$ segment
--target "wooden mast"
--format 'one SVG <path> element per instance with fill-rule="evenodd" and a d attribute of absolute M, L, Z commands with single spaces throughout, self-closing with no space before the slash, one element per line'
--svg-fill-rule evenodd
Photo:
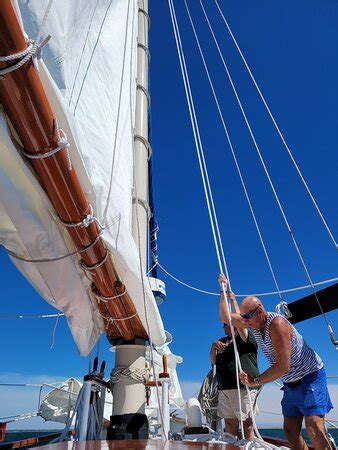
<path fill-rule="evenodd" d="M 46 153 L 59 146 L 55 128 L 55 116 L 48 101 L 39 77 L 31 59 L 18 69 L 5 75 L 0 81 L 0 100 L 7 115 L 17 133 L 26 152 L 33 154 Z M 119 278 L 110 257 L 106 258 L 107 250 L 103 241 L 99 236 L 99 231 L 96 223 L 92 222 L 88 227 L 67 228 L 67 230 L 77 250 L 83 250 L 97 240 L 96 244 L 81 253 L 82 261 L 88 266 L 94 266 L 104 261 L 100 267 L 91 270 L 95 280 L 93 287 L 101 296 L 108 297 L 121 296 L 105 302 L 99 302 L 98 306 L 102 316 L 120 319 L 134 315 L 136 311 L 134 305 Z M 52 156 L 42 159 L 30 159 L 39 181 L 52 203 L 61 221 L 69 223 L 80 223 L 90 212 L 90 207 L 82 189 L 75 171 L 69 169 L 66 151 L 63 149 Z M 11 2 L 7 0 L 0 2 L 0 55 L 5 56 L 15 54 L 27 48 L 28 44 L 24 36 Z M 113 322 L 104 318 L 108 337 L 113 338 L 121 337 L 126 341 L 131 341 L 137 337 L 146 339 L 147 335 L 138 316 L 131 319 Z M 1 62 L 0 67 L 4 68 L 14 64 L 11 62 Z"/>

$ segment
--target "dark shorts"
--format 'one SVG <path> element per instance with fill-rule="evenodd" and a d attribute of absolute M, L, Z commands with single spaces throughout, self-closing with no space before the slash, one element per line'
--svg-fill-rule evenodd
<path fill-rule="evenodd" d="M 283 416 L 321 416 L 326 414 L 333 408 L 327 388 L 326 375 L 324 368 L 323 368 L 318 371 L 308 374 L 294 384 L 290 383 L 284 383 L 282 389 L 284 392 L 283 398 L 281 403 L 282 407 Z"/>

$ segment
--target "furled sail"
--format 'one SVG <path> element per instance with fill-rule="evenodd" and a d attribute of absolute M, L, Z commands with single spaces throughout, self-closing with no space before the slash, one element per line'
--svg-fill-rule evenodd
<path fill-rule="evenodd" d="M 160 345 L 166 341 L 161 318 L 145 275 L 140 270 L 138 249 L 131 234 L 131 223 L 133 176 L 133 133 L 136 85 L 136 55 L 137 1 L 81 0 L 74 2 L 54 0 L 45 24 L 44 34 L 52 36 L 40 62 L 40 77 L 53 110 L 70 143 L 71 162 L 95 216 L 104 228 L 102 237 L 113 258 L 114 265 L 134 304 L 143 326 L 155 344 Z M 82 354 L 87 354 L 104 328 L 94 296 L 89 288 L 91 283 L 78 263 L 78 255 L 53 261 L 46 261 L 73 252 L 74 248 L 65 229 L 58 220 L 45 193 L 38 183 L 28 163 L 21 157 L 7 124 L 5 115 L 0 116 L 0 139 L 1 153 L 0 174 L 1 192 L 0 215 L 0 241 L 11 253 L 13 262 L 46 301 L 65 313 L 76 344 Z M 48 4 L 48 0 L 22 1 L 15 5 L 27 35 L 32 38 L 37 34 Z"/>

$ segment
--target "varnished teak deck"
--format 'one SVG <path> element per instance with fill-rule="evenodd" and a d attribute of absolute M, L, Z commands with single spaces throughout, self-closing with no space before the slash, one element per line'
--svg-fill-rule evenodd
<path fill-rule="evenodd" d="M 76 442 L 69 442 L 52 444 L 40 447 L 34 447 L 35 449 L 52 450 L 115 450 L 119 449 L 138 450 L 158 450 L 162 449 L 167 450 L 183 450 L 193 448 L 196 450 L 200 450 L 210 448 L 214 450 L 225 450 L 233 447 L 218 443 L 189 442 L 179 441 L 169 441 L 165 443 L 160 440 L 126 440 L 124 441 L 98 441 Z"/>

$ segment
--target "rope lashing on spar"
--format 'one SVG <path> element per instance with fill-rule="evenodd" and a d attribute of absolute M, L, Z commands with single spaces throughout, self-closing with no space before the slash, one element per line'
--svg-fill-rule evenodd
<path fill-rule="evenodd" d="M 110 255 L 110 252 L 108 251 L 107 250 L 106 254 L 102 260 L 97 263 L 93 265 L 88 265 L 84 263 L 85 262 L 81 260 L 80 263 L 81 268 L 86 272 L 87 271 L 95 270 L 103 265 L 107 260 Z M 90 275 L 94 275 L 96 274 L 92 274 Z"/>
<path fill-rule="evenodd" d="M 125 287 L 123 292 L 117 295 L 111 296 L 104 296 L 98 293 L 98 292 L 96 289 L 94 283 L 92 286 L 92 291 L 99 303 L 102 301 L 104 303 L 109 303 L 109 301 L 119 298 L 123 297 L 127 292 Z"/>
<path fill-rule="evenodd" d="M 48 35 L 43 39 L 43 33 L 50 10 L 54 0 L 50 0 L 45 11 L 42 21 L 35 40 L 30 39 L 27 48 L 22 51 L 15 54 L 4 56 L 0 56 L 0 62 L 7 62 L 19 60 L 18 62 L 6 68 L 0 69 L 0 80 L 5 79 L 5 75 L 13 72 L 19 69 L 31 59 L 32 59 L 33 64 L 36 71 L 39 72 L 38 60 L 42 58 L 42 50 L 52 36 Z"/>
<path fill-rule="evenodd" d="M 53 124 L 58 145 L 50 151 L 46 152 L 42 152 L 32 153 L 28 152 L 21 148 L 21 153 L 26 157 L 33 160 L 44 159 L 52 156 L 62 150 L 66 151 L 68 166 L 69 170 L 72 170 L 72 166 L 70 154 L 69 150 L 70 144 L 68 141 L 66 133 L 61 129 L 59 128 L 57 118 L 53 118 Z"/>
<path fill-rule="evenodd" d="M 58 261 L 83 253 L 89 250 L 96 245 L 102 236 L 105 231 L 107 230 L 117 222 L 121 220 L 121 214 L 118 214 L 112 222 L 101 229 L 97 236 L 89 245 L 82 248 L 69 253 L 52 258 L 29 258 L 19 255 L 14 252 L 10 250 L 1 243 L 0 243 L 5 249 L 10 256 L 21 261 L 33 263 L 46 263 Z M 61 223 L 59 219 L 57 219 L 57 222 Z M 88 270 L 90 270 L 90 266 L 88 266 Z"/>
<path fill-rule="evenodd" d="M 77 227 L 86 228 L 94 222 L 98 225 L 99 229 L 99 230 L 103 230 L 104 228 L 101 224 L 99 219 L 93 214 L 93 208 L 91 204 L 89 202 L 89 208 L 90 212 L 87 214 L 85 218 L 78 222 L 67 222 L 60 220 L 59 220 L 61 224 L 68 228 L 75 228 Z"/>

